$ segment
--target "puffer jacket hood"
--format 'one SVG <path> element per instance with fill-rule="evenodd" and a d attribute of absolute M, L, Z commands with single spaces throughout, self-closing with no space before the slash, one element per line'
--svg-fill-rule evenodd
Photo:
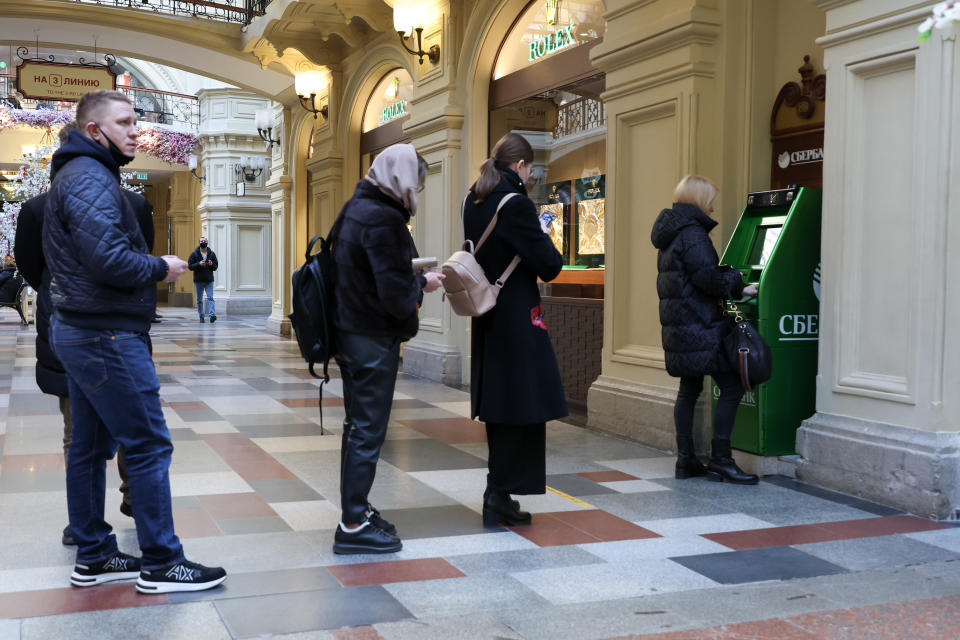
<path fill-rule="evenodd" d="M 53 155 L 51 165 L 51 180 L 53 180 L 66 163 L 78 157 L 92 157 L 105 166 L 120 181 L 120 172 L 119 167 L 113 158 L 109 150 L 93 140 L 83 135 L 77 130 L 69 132 L 67 140 Z"/>
<path fill-rule="evenodd" d="M 667 372 L 674 376 L 692 376 L 717 373 L 730 367 L 719 358 L 718 347 L 728 328 L 717 301 L 724 299 L 736 299 L 741 296 L 744 285 L 739 271 L 719 266 L 719 258 L 708 234 L 718 223 L 693 205 L 677 203 L 660 213 L 651 232 L 651 240 L 658 249 L 658 267 L 657 290 L 660 300 L 659 311 Z"/>
<path fill-rule="evenodd" d="M 681 231 L 685 227 L 698 224 L 704 227 L 708 233 L 719 223 L 711 218 L 697 207 L 686 203 L 674 203 L 672 208 L 662 210 L 655 222 L 651 234 L 651 240 L 655 248 L 663 250 L 668 247 Z"/>

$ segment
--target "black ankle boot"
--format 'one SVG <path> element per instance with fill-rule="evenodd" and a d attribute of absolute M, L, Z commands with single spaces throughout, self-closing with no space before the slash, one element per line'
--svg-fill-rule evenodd
<path fill-rule="evenodd" d="M 707 469 L 695 455 L 693 438 L 689 436 L 677 436 L 677 442 L 678 456 L 675 468 L 675 479 L 686 479 L 692 477 L 707 475 Z"/>
<path fill-rule="evenodd" d="M 732 457 L 730 441 L 714 439 L 712 443 L 712 456 L 707 468 L 711 472 L 710 480 L 718 482 L 724 481 L 739 484 L 754 485 L 758 483 L 759 479 L 757 475 L 745 473 L 736 463 Z"/>
<path fill-rule="evenodd" d="M 485 492 L 483 510 L 483 523 L 485 527 L 498 527 L 500 522 L 511 526 L 515 525 L 530 524 L 531 516 L 529 512 L 519 510 L 519 504 L 516 500 L 512 500 L 508 493 L 489 489 Z"/>

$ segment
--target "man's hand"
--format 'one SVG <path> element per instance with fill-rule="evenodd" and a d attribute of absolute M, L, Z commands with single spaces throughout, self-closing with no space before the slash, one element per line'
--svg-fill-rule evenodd
<path fill-rule="evenodd" d="M 743 297 L 755 297 L 758 292 L 758 284 L 751 284 L 744 287 L 743 292 Z"/>
<path fill-rule="evenodd" d="M 426 293 L 430 293 L 435 291 L 442 286 L 442 281 L 446 278 L 443 274 L 431 271 L 425 273 L 426 283 L 423 290 Z"/>
<path fill-rule="evenodd" d="M 165 282 L 176 282 L 182 274 L 187 270 L 188 266 L 186 262 L 174 255 L 166 255 L 161 258 L 167 263 L 168 269 L 167 275 L 164 279 Z"/>

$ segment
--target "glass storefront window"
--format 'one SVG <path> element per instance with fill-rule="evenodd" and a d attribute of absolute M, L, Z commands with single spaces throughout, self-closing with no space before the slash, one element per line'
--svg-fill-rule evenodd
<path fill-rule="evenodd" d="M 490 147 L 504 134 L 511 131 L 524 136 L 535 149 L 535 157 L 530 180 L 527 185 L 529 195 L 534 201 L 557 249 L 563 254 L 568 269 L 604 267 L 606 126 L 605 109 L 600 97 L 604 87 L 604 78 L 602 74 L 494 109 L 490 114 Z"/>
<path fill-rule="evenodd" d="M 548 59 L 555 53 L 588 43 L 603 37 L 605 31 L 604 10 L 601 0 L 536 0 L 523 12 L 505 40 L 499 53 L 493 75 L 495 80 Z"/>

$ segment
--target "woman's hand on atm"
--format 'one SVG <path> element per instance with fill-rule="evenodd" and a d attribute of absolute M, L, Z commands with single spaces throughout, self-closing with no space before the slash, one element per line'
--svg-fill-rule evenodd
<path fill-rule="evenodd" d="M 745 298 L 748 297 L 755 297 L 758 292 L 758 284 L 751 284 L 744 287 L 742 294 Z"/>

